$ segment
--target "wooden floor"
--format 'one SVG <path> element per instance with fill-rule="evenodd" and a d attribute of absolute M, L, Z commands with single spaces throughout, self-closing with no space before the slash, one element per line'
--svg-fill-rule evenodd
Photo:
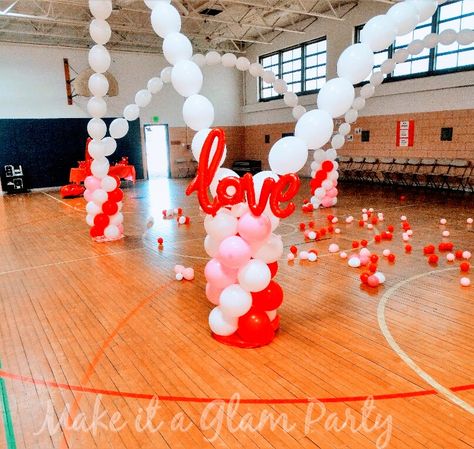
<path fill-rule="evenodd" d="M 17 449 L 271 448 L 474 448 L 474 417 L 465 406 L 474 407 L 474 286 L 463 288 L 459 285 L 459 262 L 448 264 L 443 256 L 438 266 L 430 266 L 421 252 L 425 244 L 442 242 L 439 218 L 446 217 L 455 248 L 474 251 L 474 230 L 466 225 L 466 218 L 474 215 L 474 195 L 461 197 L 375 187 L 342 186 L 339 206 L 332 210 L 292 216 L 278 228 L 287 246 L 298 244 L 300 248 L 317 248 L 321 256 L 317 262 L 281 262 L 278 277 L 287 295 L 281 309 L 282 323 L 278 336 L 270 346 L 256 350 L 241 350 L 221 345 L 210 338 L 207 320 L 211 305 L 205 300 L 203 271 L 207 258 L 203 249 L 204 228 L 195 197 L 184 198 L 184 181 L 155 181 L 126 189 L 125 214 L 126 239 L 110 244 L 95 244 L 87 237 L 83 199 L 61 201 L 56 192 L 0 197 L 0 357 L 6 390 L 2 400 L 9 402 Z M 394 241 L 368 245 L 379 256 L 386 247 L 398 255 L 395 265 L 382 259 L 378 267 L 387 277 L 386 285 L 373 291 L 360 287 L 359 269 L 352 269 L 336 255 L 327 255 L 330 242 L 350 250 L 352 240 L 370 239 L 374 231 L 360 230 L 356 220 L 352 225 L 340 224 L 341 233 L 314 244 L 305 243 L 297 224 L 314 220 L 317 228 L 327 226 L 326 214 L 360 216 L 363 206 L 385 212 L 386 220 L 378 229 L 393 223 L 396 229 Z M 399 216 L 407 215 L 414 231 L 412 255 L 404 255 Z M 191 226 L 178 226 L 175 220 L 162 220 L 161 209 L 181 206 L 192 219 Z M 196 280 L 181 283 L 174 280 L 173 268 L 176 263 L 195 268 Z M 409 366 L 389 344 L 379 324 L 384 319 L 395 342 L 419 369 Z M 142 431 L 153 394 L 161 398 L 149 427 Z M 210 402 L 215 398 L 229 399 L 238 393 L 242 403 Z M 0 425 L 0 448 L 12 448 L 6 444 L 5 426 Z M 155 242 L 159 235 L 165 239 L 164 251 L 158 251 Z M 147 217 L 155 216 L 155 226 L 147 232 Z M 372 408 L 365 401 L 368 396 L 374 396 Z M 437 386 L 422 378 L 426 372 Z M 90 427 L 96 413 L 96 429 Z M 469 275 L 474 284 L 474 268 Z M 309 405 L 308 398 L 319 399 Z"/>

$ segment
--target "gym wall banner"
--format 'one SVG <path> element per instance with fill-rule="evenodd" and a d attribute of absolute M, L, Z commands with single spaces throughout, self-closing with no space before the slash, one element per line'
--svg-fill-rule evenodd
<path fill-rule="evenodd" d="M 397 141 L 396 143 L 397 147 L 413 147 L 414 143 L 415 124 L 414 120 L 410 120 L 406 121 L 397 121 Z"/>

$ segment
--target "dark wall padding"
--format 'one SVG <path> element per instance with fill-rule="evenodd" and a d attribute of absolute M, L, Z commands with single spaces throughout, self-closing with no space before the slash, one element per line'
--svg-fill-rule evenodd
<path fill-rule="evenodd" d="M 87 124 L 90 119 L 71 118 L 69 119 L 0 119 L 0 168 L 3 182 L 4 165 L 22 165 L 25 176 L 25 183 L 27 188 L 36 188 L 61 186 L 69 183 L 69 172 L 71 168 L 78 166 L 78 161 L 85 159 L 85 144 L 87 137 Z M 143 168 L 139 119 L 130 123 L 129 133 L 124 138 L 117 140 L 118 144 L 117 150 L 109 159 L 111 164 L 120 160 L 122 156 L 128 156 L 130 163 L 135 166 L 138 180 L 143 178 Z M 107 118 L 103 120 L 108 124 L 114 119 Z"/>

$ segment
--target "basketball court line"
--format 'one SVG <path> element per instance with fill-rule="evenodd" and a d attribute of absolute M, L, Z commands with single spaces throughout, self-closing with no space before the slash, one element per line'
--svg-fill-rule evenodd
<path fill-rule="evenodd" d="M 0 400 L 2 411 L 3 420 L 5 436 L 6 441 L 7 445 L 7 449 L 15 449 L 17 448 L 10 407 L 7 391 L 4 378 L 0 378 Z M 1 360 L 0 363 L 0 371 L 2 367 Z"/>
<path fill-rule="evenodd" d="M 444 272 L 460 270 L 456 267 L 454 268 L 449 268 L 427 272 L 413 276 L 402 281 L 389 288 L 382 296 L 377 309 L 377 317 L 380 329 L 383 335 L 392 349 L 402 360 L 407 366 L 411 369 L 422 379 L 432 387 L 440 394 L 444 396 L 449 400 L 469 413 L 474 415 L 474 407 L 469 404 L 453 393 L 452 389 L 446 388 L 438 382 L 414 362 L 412 358 L 400 347 L 393 337 L 388 328 L 385 315 L 386 307 L 393 293 L 397 291 L 401 287 L 411 282 L 430 275 Z"/>

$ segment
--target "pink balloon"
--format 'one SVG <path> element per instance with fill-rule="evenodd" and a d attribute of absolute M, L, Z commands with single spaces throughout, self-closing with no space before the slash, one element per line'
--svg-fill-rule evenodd
<path fill-rule="evenodd" d="M 370 275 L 372 276 L 369 276 L 367 281 L 369 286 L 372 287 L 377 287 L 380 283 L 380 281 L 378 277 L 374 275 Z"/>
<path fill-rule="evenodd" d="M 209 301 L 215 305 L 219 305 L 220 303 L 220 295 L 223 289 L 215 288 L 212 284 L 208 283 L 206 285 L 206 295 Z"/>
<path fill-rule="evenodd" d="M 183 273 L 185 269 L 185 267 L 181 265 L 175 265 L 174 270 L 174 271 L 176 274 L 181 273 Z"/>
<path fill-rule="evenodd" d="M 326 196 L 322 201 L 321 203 L 323 207 L 332 207 L 333 203 L 333 198 Z"/>
<path fill-rule="evenodd" d="M 217 288 L 223 289 L 232 284 L 237 280 L 237 270 L 227 268 L 223 265 L 216 259 L 211 259 L 207 264 L 205 268 L 205 276 L 207 281 Z"/>
<path fill-rule="evenodd" d="M 89 190 L 92 192 L 101 187 L 101 180 L 97 178 L 94 176 L 89 176 L 85 179 L 84 184 L 84 186 Z"/>
<path fill-rule="evenodd" d="M 365 255 L 360 255 L 359 257 L 361 264 L 361 265 L 366 266 L 369 262 L 370 261 L 369 256 Z"/>
<path fill-rule="evenodd" d="M 243 266 L 250 261 L 252 252 L 249 244 L 242 238 L 238 236 L 232 236 L 225 239 L 221 242 L 217 256 L 217 258 L 221 263 L 227 267 L 237 269 Z"/>
<path fill-rule="evenodd" d="M 195 275 L 194 273 L 194 269 L 192 268 L 186 268 L 183 272 L 184 279 L 188 280 L 189 281 L 193 280 Z"/>
<path fill-rule="evenodd" d="M 327 192 L 327 196 L 331 198 L 334 198 L 338 196 L 338 189 L 334 187 Z"/>
<path fill-rule="evenodd" d="M 87 202 L 91 202 L 92 200 L 92 196 L 93 192 L 91 190 L 87 189 L 86 189 L 83 194 L 84 198 Z"/>
<path fill-rule="evenodd" d="M 240 236 L 244 239 L 249 242 L 264 241 L 270 236 L 271 232 L 271 221 L 266 215 L 254 216 L 251 212 L 245 214 L 239 219 L 238 224 L 238 232 Z"/>

